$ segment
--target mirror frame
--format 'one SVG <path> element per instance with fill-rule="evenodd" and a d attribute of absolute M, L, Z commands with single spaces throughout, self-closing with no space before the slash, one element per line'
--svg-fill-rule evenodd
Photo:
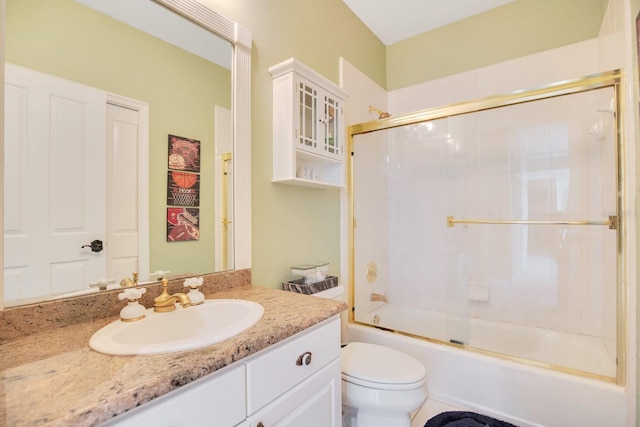
<path fill-rule="evenodd" d="M 250 31 L 219 14 L 195 0 L 150 0 L 169 9 L 230 42 L 232 50 L 232 106 L 233 128 L 233 169 L 234 173 L 233 188 L 234 257 L 234 270 L 251 268 L 251 136 L 251 47 L 252 41 Z M 0 222 L 4 222 L 4 101 L 0 105 L 0 182 L 3 186 L 0 190 Z M 3 83 L 0 88 L 0 98 L 4 99 L 5 27 L 3 24 L 0 28 L 0 59 L 3 65 L 0 69 L 0 78 Z M 0 310 L 4 309 L 4 282 L 3 275 L 0 279 Z M 0 241 L 0 269 L 4 271 L 4 241 Z M 5 23 L 5 0 L 0 0 L 0 22 Z"/>

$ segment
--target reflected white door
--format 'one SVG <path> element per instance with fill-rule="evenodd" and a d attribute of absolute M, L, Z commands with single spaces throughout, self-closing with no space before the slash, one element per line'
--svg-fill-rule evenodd
<path fill-rule="evenodd" d="M 106 251 L 94 252 L 87 245 L 96 240 L 105 241 L 106 191 L 105 165 L 106 151 L 106 95 L 101 91 L 19 67 L 7 64 L 5 90 L 5 221 L 4 225 L 5 277 L 5 301 L 36 297 L 84 288 L 89 283 L 106 277 Z"/>
<path fill-rule="evenodd" d="M 139 222 L 138 202 L 139 128 L 138 111 L 110 104 L 107 107 L 107 142 L 108 152 L 107 165 L 108 171 L 107 200 L 108 218 L 107 222 L 108 262 L 108 277 L 117 281 L 124 277 L 130 277 L 133 271 L 139 271 L 138 256 L 138 238 Z"/>

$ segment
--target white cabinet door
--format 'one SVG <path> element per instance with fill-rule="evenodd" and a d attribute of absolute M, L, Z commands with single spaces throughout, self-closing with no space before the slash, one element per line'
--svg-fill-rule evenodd
<path fill-rule="evenodd" d="M 319 130 L 321 129 L 319 119 L 320 97 L 318 87 L 304 79 L 299 77 L 296 79 L 298 119 L 296 129 L 296 133 L 298 141 L 298 148 L 315 153 L 320 153 L 321 151 L 319 144 Z"/>
<path fill-rule="evenodd" d="M 196 381 L 180 389 L 158 398 L 117 418 L 101 426 L 134 427 L 150 426 L 157 427 L 232 427 L 242 423 L 246 416 L 245 393 L 245 366 L 241 364 L 225 371 Z"/>
<path fill-rule="evenodd" d="M 342 159 L 344 143 L 342 129 L 343 112 L 342 101 L 338 98 L 328 92 L 323 92 L 322 99 L 322 105 L 323 109 L 320 121 L 322 124 L 324 137 L 321 143 L 323 154 L 327 156 L 338 160 Z"/>
<path fill-rule="evenodd" d="M 337 359 L 288 392 L 248 418 L 251 427 L 341 427 L 341 384 L 340 361 Z"/>

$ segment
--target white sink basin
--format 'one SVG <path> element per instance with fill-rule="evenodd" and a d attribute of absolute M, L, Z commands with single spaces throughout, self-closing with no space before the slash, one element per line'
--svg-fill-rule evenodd
<path fill-rule="evenodd" d="M 134 355 L 163 353 L 190 350 L 214 344 L 239 334 L 254 324 L 262 317 L 264 310 L 260 304 L 251 301 L 232 299 L 210 299 L 200 305 L 183 308 L 179 304 L 175 310 L 167 313 L 157 313 L 150 309 L 146 310 L 146 318 L 132 322 L 115 321 L 98 330 L 90 339 L 89 346 L 99 352 L 115 355 Z"/>

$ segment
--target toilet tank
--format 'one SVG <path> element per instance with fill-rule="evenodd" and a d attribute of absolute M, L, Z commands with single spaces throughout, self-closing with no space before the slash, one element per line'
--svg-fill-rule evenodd
<path fill-rule="evenodd" d="M 344 285 L 337 285 L 337 286 L 312 294 L 309 296 L 317 297 L 342 301 L 344 293 Z"/>

